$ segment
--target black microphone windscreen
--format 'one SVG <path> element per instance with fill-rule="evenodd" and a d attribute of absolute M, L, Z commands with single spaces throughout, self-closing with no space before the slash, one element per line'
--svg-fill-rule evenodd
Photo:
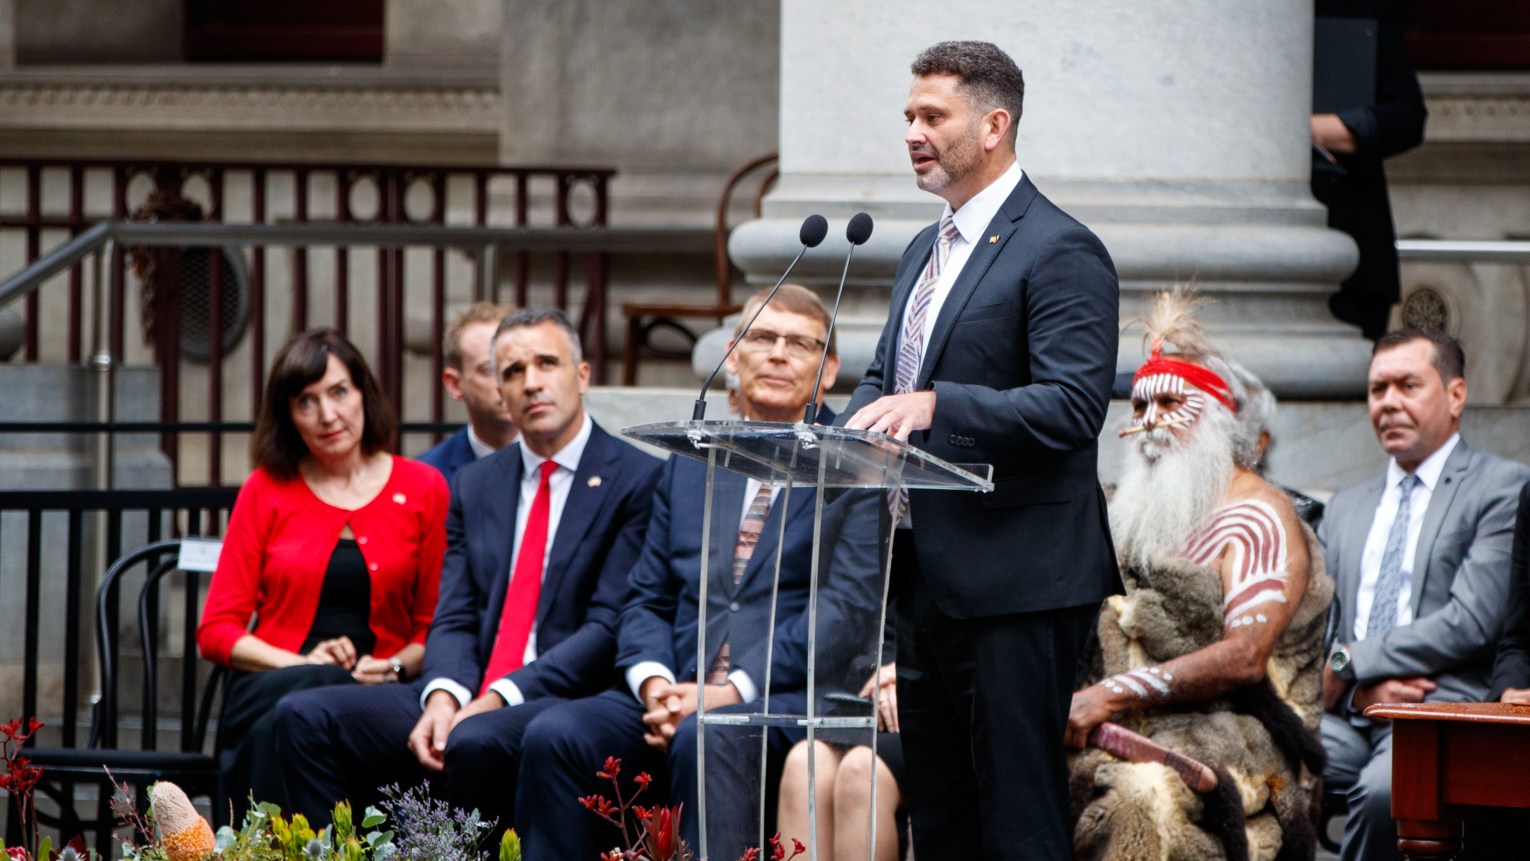
<path fill-rule="evenodd" d="M 802 244 L 810 248 L 818 246 L 826 237 L 828 230 L 828 222 L 824 216 L 817 214 L 812 214 L 805 219 L 800 228 L 799 237 Z"/>
<path fill-rule="evenodd" d="M 852 245 L 864 244 L 870 237 L 874 228 L 873 219 L 867 213 L 861 212 L 853 216 L 848 223 L 846 231 L 846 237 Z"/>

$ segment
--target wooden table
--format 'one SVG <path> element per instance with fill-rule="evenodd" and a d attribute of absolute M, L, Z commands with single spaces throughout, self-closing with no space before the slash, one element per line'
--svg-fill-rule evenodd
<path fill-rule="evenodd" d="M 1368 717 L 1393 720 L 1393 779 L 1392 812 L 1398 824 L 1399 850 L 1411 861 L 1453 858 L 1460 849 L 1461 821 L 1476 806 L 1530 808 L 1530 707 L 1496 703 L 1423 703 L 1374 705 L 1364 711 Z"/>

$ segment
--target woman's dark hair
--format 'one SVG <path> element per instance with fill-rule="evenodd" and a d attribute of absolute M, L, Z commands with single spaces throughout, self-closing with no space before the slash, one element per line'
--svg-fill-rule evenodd
<path fill-rule="evenodd" d="M 256 466 L 263 468 L 280 480 L 289 480 L 297 476 L 300 463 L 310 453 L 292 420 L 291 401 L 309 385 L 323 378 L 327 369 L 329 355 L 335 355 L 347 369 L 353 384 L 358 387 L 363 398 L 364 423 L 361 444 L 363 452 L 370 455 L 384 448 L 392 439 L 395 427 L 393 411 L 359 350 L 336 330 L 327 327 L 309 330 L 295 336 L 284 345 L 275 357 L 266 384 L 251 444 L 251 458 Z"/>

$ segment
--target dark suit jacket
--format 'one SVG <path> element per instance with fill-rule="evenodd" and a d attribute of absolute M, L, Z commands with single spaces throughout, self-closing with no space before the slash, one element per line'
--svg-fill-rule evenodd
<path fill-rule="evenodd" d="M 987 494 L 914 490 L 910 502 L 920 574 L 941 611 L 957 619 L 1096 604 L 1121 587 L 1097 472 L 1097 438 L 1102 428 L 1117 360 L 1118 281 L 1106 249 L 1090 231 L 1055 206 L 1025 176 L 1000 209 L 971 254 L 937 316 L 920 372 L 918 388 L 933 388 L 937 398 L 932 428 L 909 435 L 910 444 L 951 462 L 993 464 L 995 489 Z M 893 390 L 903 311 L 932 250 L 937 227 L 933 224 L 909 243 L 895 276 L 889 317 L 871 365 L 852 398 L 847 414 Z"/>
<path fill-rule="evenodd" d="M 611 685 L 616 621 L 628 575 L 643 542 L 660 461 L 609 435 L 597 423 L 589 439 L 560 519 L 544 576 L 535 623 L 539 659 L 507 676 L 528 700 L 549 695 L 570 697 L 597 692 Z M 497 632 L 513 559 L 515 528 L 523 468 L 519 442 L 460 469 L 453 483 L 447 522 L 448 547 L 442 569 L 440 597 L 427 640 L 423 680 L 447 677 L 476 693 Z"/>
<path fill-rule="evenodd" d="M 1509 562 L 1516 506 L 1521 488 L 1530 477 L 1530 467 L 1469 449 L 1463 438 L 1448 457 L 1425 514 L 1418 541 L 1410 594 L 1414 621 L 1350 645 L 1357 682 L 1368 685 L 1389 678 L 1429 676 L 1439 687 L 1425 698 L 1430 701 L 1479 701 L 1487 696 L 1496 648 L 1503 629 L 1509 586 Z M 1361 561 L 1367 536 L 1384 489 L 1385 474 L 1337 492 L 1330 502 L 1319 530 L 1328 571 L 1335 581 L 1335 598 L 1341 603 L 1339 641 L 1352 640 Z"/>
<path fill-rule="evenodd" d="M 1360 249 L 1358 269 L 1343 282 L 1344 293 L 1360 296 L 1356 301 L 1374 303 L 1378 315 L 1399 298 L 1400 286 L 1394 229 L 1382 160 L 1415 147 L 1423 140 L 1427 112 L 1421 90 L 1406 52 L 1398 4 L 1392 0 L 1317 0 L 1317 18 L 1369 19 L 1377 22 L 1374 99 L 1335 111 L 1356 138 L 1356 153 L 1336 154 L 1337 166 L 1313 152 L 1311 186 L 1314 196 L 1329 209 L 1328 225 L 1353 237 Z M 1316 68 L 1315 76 L 1354 74 L 1349 66 L 1336 69 Z M 1386 320 L 1377 316 L 1372 325 L 1381 325 L 1382 331 L 1365 332 L 1371 339 L 1383 334 Z M 1361 321 L 1341 314 L 1341 318 L 1357 324 Z"/>
<path fill-rule="evenodd" d="M 708 596 L 707 662 L 727 636 L 733 668 L 747 672 L 754 683 L 764 689 L 774 561 L 779 547 L 781 560 L 774 649 L 769 682 L 773 691 L 801 690 L 806 685 L 807 611 L 812 557 L 815 490 L 802 486 L 778 495 L 736 592 L 732 583 L 732 564 L 738 519 L 743 510 L 747 479 L 735 473 L 718 470 L 714 493 Z M 670 668 L 679 682 L 697 679 L 697 633 L 707 464 L 677 455 L 665 465 L 653 503 L 653 515 L 643 551 L 631 576 L 630 592 L 621 617 L 617 666 L 622 670 L 649 660 Z M 818 623 L 820 656 L 833 651 L 849 660 L 845 650 L 828 642 L 836 635 L 862 634 L 861 650 L 873 648 L 881 597 L 881 580 L 875 540 L 879 494 L 846 493 L 825 509 L 821 546 L 834 552 L 835 560 L 821 564 Z M 856 626 L 843 624 L 849 616 L 858 616 Z M 783 512 L 786 519 L 784 537 L 780 531 Z"/>
<path fill-rule="evenodd" d="M 1498 649 L 1489 700 L 1498 700 L 1507 688 L 1530 688 L 1530 483 L 1520 491 L 1512 553 L 1510 595 L 1505 633 Z"/>
<path fill-rule="evenodd" d="M 472 462 L 476 459 L 469 440 L 467 427 L 465 426 L 437 445 L 419 456 L 418 460 L 435 468 L 450 482 L 458 469 Z"/>

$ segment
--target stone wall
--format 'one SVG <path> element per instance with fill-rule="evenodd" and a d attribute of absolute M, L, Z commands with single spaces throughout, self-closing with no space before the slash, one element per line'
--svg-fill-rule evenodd
<path fill-rule="evenodd" d="M 1424 146 L 1390 161 L 1387 168 L 1398 236 L 1404 238 L 1476 240 L 1530 240 L 1530 74 L 1425 73 L 1421 78 L 1430 113 Z M 1462 339 L 1467 349 L 1472 402 L 1530 404 L 1530 264 L 1511 265 L 1405 262 L 1402 268 L 1404 298 L 1393 319 L 1441 324 Z"/>
<path fill-rule="evenodd" d="M 731 0 L 505 0 L 501 86 L 503 113 L 499 155 L 507 164 L 551 161 L 605 163 L 619 168 L 614 203 L 622 223 L 705 225 L 727 173 L 750 158 L 777 149 L 780 17 L 778 0 L 742 3 Z"/>
<path fill-rule="evenodd" d="M 110 0 L 4 0 L 4 4 L 14 9 L 14 54 L 17 64 L 24 65 L 179 62 L 180 57 L 183 3 L 179 0 L 141 0 L 127 4 Z"/>

